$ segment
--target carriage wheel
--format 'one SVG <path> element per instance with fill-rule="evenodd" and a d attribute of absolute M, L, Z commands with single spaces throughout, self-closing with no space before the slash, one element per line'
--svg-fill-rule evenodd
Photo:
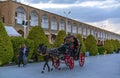
<path fill-rule="evenodd" d="M 73 57 L 70 57 L 69 60 L 69 68 L 72 69 L 74 68 L 74 61 Z"/>
<path fill-rule="evenodd" d="M 80 53 L 79 59 L 79 63 L 81 67 L 83 67 L 85 60 L 85 54 L 84 53 Z"/>
<path fill-rule="evenodd" d="M 59 69 L 58 68 L 60 64 L 59 59 L 54 59 L 54 65 L 55 69 Z"/>
<path fill-rule="evenodd" d="M 70 56 L 68 54 L 66 55 L 64 61 L 65 59 L 65 63 L 68 67 L 69 65 L 69 60 Z"/>

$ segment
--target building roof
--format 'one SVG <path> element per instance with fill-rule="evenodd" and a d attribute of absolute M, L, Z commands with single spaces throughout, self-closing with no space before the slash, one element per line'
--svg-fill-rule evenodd
<path fill-rule="evenodd" d="M 6 30 L 8 35 L 11 36 L 22 36 L 11 26 L 5 26 L 5 30 Z"/>

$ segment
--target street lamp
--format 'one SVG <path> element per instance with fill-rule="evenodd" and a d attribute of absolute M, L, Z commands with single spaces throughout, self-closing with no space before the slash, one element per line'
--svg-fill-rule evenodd
<path fill-rule="evenodd" d="M 22 24 L 24 28 L 24 38 L 26 38 L 26 29 L 28 22 L 27 20 L 23 20 L 22 23 Z"/>
<path fill-rule="evenodd" d="M 68 18 L 67 20 L 69 13 L 70 15 L 71 11 L 67 12 L 64 12 L 66 19 L 66 34 L 67 32 L 67 28 Z"/>

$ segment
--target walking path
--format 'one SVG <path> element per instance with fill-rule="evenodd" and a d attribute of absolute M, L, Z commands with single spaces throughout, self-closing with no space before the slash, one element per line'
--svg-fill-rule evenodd
<path fill-rule="evenodd" d="M 4 67 L 0 67 L 0 78 L 120 78 L 120 54 L 109 54 L 104 56 L 105 55 L 94 56 L 86 57 L 86 59 L 84 67 L 80 67 L 78 61 L 75 62 L 75 65 L 73 70 L 68 69 L 65 64 L 61 64 L 61 68 L 63 69 L 59 70 L 54 70 L 50 72 L 47 72 L 47 69 L 46 72 L 43 74 L 41 73 L 43 64 L 45 63 L 42 62 L 29 64 L 25 67 L 23 67 L 21 66 L 20 68 L 16 66 L 10 66 Z"/>

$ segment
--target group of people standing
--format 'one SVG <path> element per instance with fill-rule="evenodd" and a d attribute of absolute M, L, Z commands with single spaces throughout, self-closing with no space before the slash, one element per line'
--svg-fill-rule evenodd
<path fill-rule="evenodd" d="M 29 48 L 25 45 L 27 44 L 22 45 L 24 46 L 20 45 L 19 49 L 18 53 L 19 52 L 17 56 L 18 56 L 18 67 L 20 67 L 21 62 L 23 64 L 23 68 L 27 63 L 27 59 L 29 51 Z"/>

